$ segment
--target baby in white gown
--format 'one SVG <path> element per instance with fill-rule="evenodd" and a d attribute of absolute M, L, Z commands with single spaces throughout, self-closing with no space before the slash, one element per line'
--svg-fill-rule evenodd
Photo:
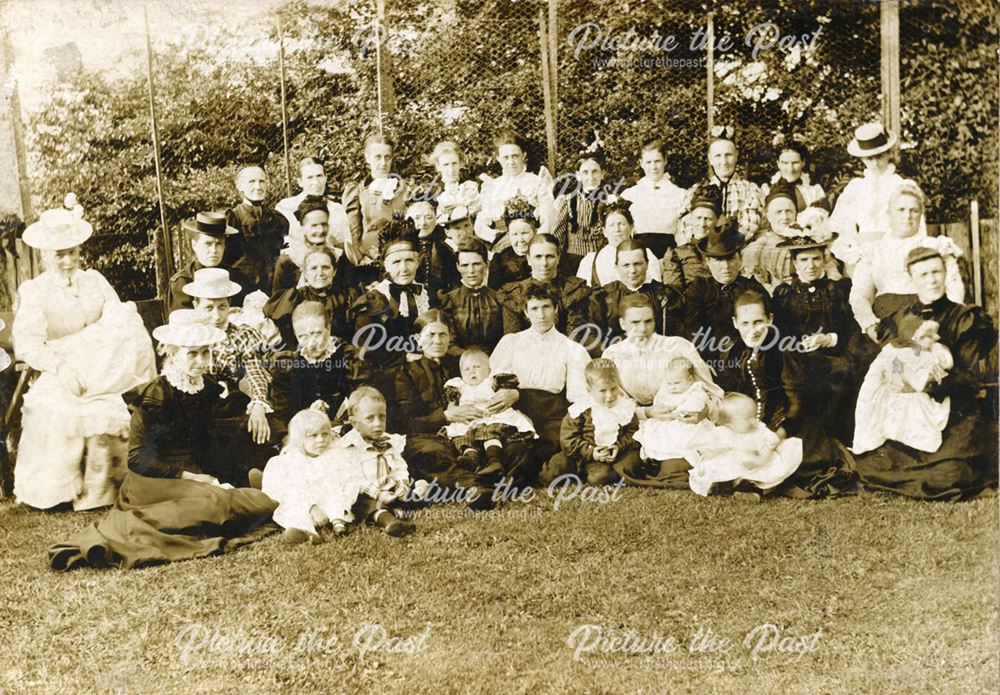
<path fill-rule="evenodd" d="M 935 452 L 940 448 L 944 429 L 950 416 L 950 400 L 946 397 L 940 403 L 925 392 L 928 386 L 943 379 L 954 364 L 950 350 L 939 342 L 939 323 L 909 315 L 901 321 L 899 338 L 884 347 L 869 369 L 859 393 L 856 409 L 856 426 L 853 453 L 858 454 L 873 450 L 889 439 L 922 451 Z"/>
<path fill-rule="evenodd" d="M 802 462 L 802 440 L 794 437 L 782 440 L 757 419 L 755 400 L 743 394 L 729 392 L 723 399 L 716 418 L 720 426 L 701 430 L 691 444 L 701 452 L 701 458 L 689 473 L 689 486 L 699 495 L 707 496 L 715 483 L 744 481 L 763 491 L 775 487 L 795 472 Z"/>
<path fill-rule="evenodd" d="M 683 458 L 693 464 L 697 458 L 697 452 L 690 445 L 692 438 L 705 427 L 699 425 L 705 420 L 705 426 L 711 426 L 706 420 L 721 391 L 715 384 L 707 384 L 698 378 L 693 364 L 685 358 L 677 357 L 669 363 L 661 384 L 653 400 L 653 409 L 667 409 L 671 412 L 663 418 L 652 418 L 642 421 L 635 438 L 642 446 L 640 456 L 646 460 L 661 461 L 678 458 Z"/>

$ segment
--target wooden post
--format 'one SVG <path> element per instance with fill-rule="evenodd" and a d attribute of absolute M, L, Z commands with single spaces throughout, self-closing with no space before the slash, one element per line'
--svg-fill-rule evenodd
<path fill-rule="evenodd" d="M 711 139 L 711 131 L 714 126 L 714 16 L 713 12 L 708 12 L 706 22 L 706 81 L 707 117 L 707 131 L 709 142 Z"/>
<path fill-rule="evenodd" d="M 548 46 L 548 63 L 551 74 L 550 80 L 551 100 L 553 117 L 551 154 L 549 168 L 550 174 L 555 175 L 555 158 L 558 151 L 558 116 L 559 100 L 558 77 L 558 37 L 557 32 L 558 0 L 548 0 L 549 17 L 547 26 Z"/>
<path fill-rule="evenodd" d="M 148 18 L 148 8 L 144 6 L 144 15 L 146 38 L 146 59 L 149 107 L 155 171 L 156 190 L 160 214 L 161 229 L 159 235 L 162 239 L 162 247 L 155 231 L 150 235 L 154 250 L 157 296 L 166 301 L 168 293 L 168 286 L 173 259 L 171 238 L 167 225 L 163 195 L 163 186 L 158 129 L 155 110 L 155 92 L 153 72 L 153 59 L 151 37 Z"/>
<path fill-rule="evenodd" d="M 287 196 L 292 196 L 292 185 L 289 146 L 287 126 L 288 122 L 287 110 L 286 81 L 284 63 L 284 53 L 283 30 L 280 15 L 277 18 L 277 28 L 279 44 L 279 51 L 278 55 L 280 88 L 284 162 Z"/>
<path fill-rule="evenodd" d="M 880 24 L 881 30 L 881 80 L 883 125 L 898 136 L 901 136 L 900 110 L 900 60 L 899 37 L 899 0 L 881 0 Z"/>
<path fill-rule="evenodd" d="M 980 247 L 980 221 L 978 200 L 974 200 L 970 202 L 971 228 L 972 270 L 973 276 L 974 297 L 976 305 L 983 306 L 982 269 L 982 263 Z"/>
<path fill-rule="evenodd" d="M 26 157 L 17 79 L 14 72 L 13 53 L 5 23 L 0 28 L 1 33 L 0 40 L 0 75 L 6 88 L 0 96 L 0 160 L 6 175 L 0 178 L 0 207 L 18 215 L 26 224 L 34 218 L 26 170 Z M 14 259 L 5 276 L 0 278 L 14 292 L 22 281 L 29 279 L 36 274 L 36 252 L 21 241 L 15 241 L 21 259 Z M 12 306 L 0 306 L 0 311 L 9 311 Z M 2 293 L 12 298 L 13 293 Z M 0 248 L 0 254 L 6 253 Z"/>
<path fill-rule="evenodd" d="M 545 10 L 540 8 L 538 14 L 542 80 L 547 146 L 547 156 L 550 173 L 555 172 L 555 121 L 553 112 L 554 106 L 552 101 L 551 72 L 548 68 L 549 62 Z"/>

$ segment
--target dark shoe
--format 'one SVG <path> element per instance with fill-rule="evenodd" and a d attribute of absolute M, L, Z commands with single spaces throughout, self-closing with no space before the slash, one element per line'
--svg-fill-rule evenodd
<path fill-rule="evenodd" d="M 481 453 L 476 449 L 472 448 L 467 448 L 457 459 L 457 461 L 460 466 L 466 470 L 472 471 L 476 471 L 482 461 Z"/>
<path fill-rule="evenodd" d="M 488 478 L 494 476 L 500 476 L 504 471 L 502 456 L 502 448 L 495 446 L 491 446 L 486 451 L 486 465 L 477 472 L 480 476 Z"/>
<path fill-rule="evenodd" d="M 400 537 L 415 531 L 415 525 L 411 522 L 400 520 L 387 510 L 384 510 L 375 517 L 375 525 L 383 529 L 386 534 L 393 537 Z"/>
<path fill-rule="evenodd" d="M 248 474 L 248 479 L 250 487 L 258 490 L 262 489 L 263 470 L 256 468 L 252 468 Z"/>
<path fill-rule="evenodd" d="M 478 494 L 474 499 L 471 495 L 467 499 L 467 507 L 472 511 L 480 512 L 481 511 L 488 511 L 494 508 L 495 504 L 493 497 L 493 489 L 479 485 L 474 488 Z"/>

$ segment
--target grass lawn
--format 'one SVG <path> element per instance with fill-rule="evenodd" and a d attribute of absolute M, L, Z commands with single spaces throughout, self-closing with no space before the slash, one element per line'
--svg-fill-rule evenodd
<path fill-rule="evenodd" d="M 46 546 L 97 520 L 98 515 L 44 514 L 0 505 L 0 628 L 0 692 L 236 693 L 279 692 L 542 692 L 963 693 L 998 691 L 997 614 L 998 560 L 997 499 L 939 505 L 871 495 L 820 502 L 770 500 L 756 506 L 725 498 L 701 499 L 690 493 L 627 489 L 607 504 L 565 500 L 557 511 L 544 490 L 533 500 L 473 518 L 455 504 L 418 512 L 416 535 L 396 541 L 367 528 L 321 546 L 285 547 L 277 536 L 225 556 L 137 570 L 51 572 L 46 566 Z"/>

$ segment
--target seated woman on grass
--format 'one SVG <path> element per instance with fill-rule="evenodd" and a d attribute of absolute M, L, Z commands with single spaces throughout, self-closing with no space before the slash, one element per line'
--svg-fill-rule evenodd
<path fill-rule="evenodd" d="M 226 485 L 205 471 L 211 470 L 212 410 L 223 389 L 208 374 L 212 347 L 227 339 L 222 329 L 202 324 L 189 309 L 172 312 L 169 323 L 153 331 L 165 360 L 159 377 L 125 395 L 131 414 L 128 467 L 115 506 L 101 522 L 48 549 L 51 568 L 62 571 L 81 566 L 132 568 L 149 564 L 196 558 L 230 551 L 271 532 L 270 520 L 276 504 L 259 490 Z"/>

